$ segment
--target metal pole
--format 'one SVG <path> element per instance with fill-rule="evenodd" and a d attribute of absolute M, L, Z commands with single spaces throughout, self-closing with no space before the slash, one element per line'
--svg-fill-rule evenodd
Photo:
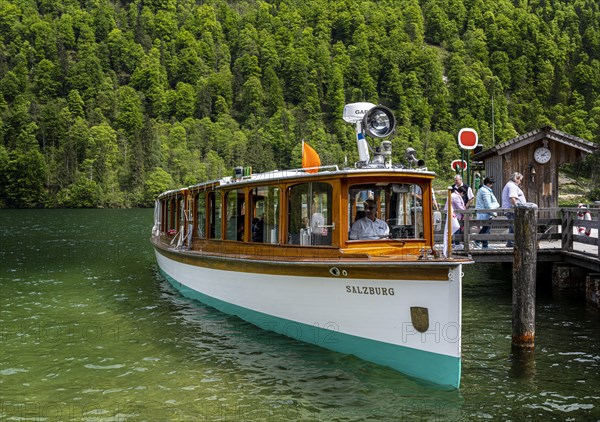
<path fill-rule="evenodd" d="M 495 144 L 495 123 L 494 104 L 494 84 L 492 87 L 492 99 L 491 97 L 492 103 L 491 102 L 492 109 L 492 146 L 496 145 Z"/>
<path fill-rule="evenodd" d="M 461 175 L 461 179 L 462 177 L 464 181 L 465 179 L 464 174 L 465 170 L 463 168 L 461 164 L 461 169 L 460 173 Z M 464 161 L 465 161 L 465 155 L 464 157 L 465 151 L 466 150 L 461 149 L 461 160 Z"/>
<path fill-rule="evenodd" d="M 467 166 L 467 185 L 468 185 L 472 187 L 471 166 L 471 162 L 470 164 L 471 158 L 471 151 L 473 150 L 469 150 L 465 151 Z"/>
<path fill-rule="evenodd" d="M 452 191 L 451 188 L 448 188 L 447 193 L 447 215 L 446 219 L 447 227 L 447 257 L 451 256 L 452 252 L 452 236 L 453 232 L 452 229 L 452 218 L 453 212 L 451 198 Z"/>

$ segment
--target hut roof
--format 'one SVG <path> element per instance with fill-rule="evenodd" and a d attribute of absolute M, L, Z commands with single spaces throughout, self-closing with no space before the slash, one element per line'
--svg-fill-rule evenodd
<path fill-rule="evenodd" d="M 493 155 L 502 155 L 540 140 L 545 139 L 561 143 L 580 150 L 586 153 L 592 153 L 596 151 L 599 146 L 592 142 L 579 137 L 562 132 L 549 126 L 545 126 L 496 145 L 473 156 L 473 160 L 478 161 L 483 160 Z"/>

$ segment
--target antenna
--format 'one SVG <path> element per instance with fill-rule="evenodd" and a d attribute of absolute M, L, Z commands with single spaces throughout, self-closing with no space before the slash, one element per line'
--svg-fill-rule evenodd
<path fill-rule="evenodd" d="M 495 123 L 494 104 L 494 91 L 492 90 L 491 104 L 492 112 L 492 145 L 495 145 Z"/>

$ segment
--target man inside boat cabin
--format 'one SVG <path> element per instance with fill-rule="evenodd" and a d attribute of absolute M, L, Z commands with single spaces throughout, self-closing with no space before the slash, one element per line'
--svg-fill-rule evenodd
<path fill-rule="evenodd" d="M 376 201 L 370 199 L 365 202 L 364 206 L 365 216 L 355 221 L 352 226 L 349 238 L 352 240 L 373 239 L 378 239 L 386 237 L 389 235 L 389 227 L 385 221 L 377 218 L 377 205 Z"/>

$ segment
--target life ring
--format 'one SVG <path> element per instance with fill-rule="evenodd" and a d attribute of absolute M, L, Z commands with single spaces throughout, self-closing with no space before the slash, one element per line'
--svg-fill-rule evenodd
<path fill-rule="evenodd" d="M 577 217 L 580 221 L 581 220 L 591 221 L 591 214 L 583 204 L 579 204 L 578 207 L 582 210 L 577 213 Z M 583 235 L 590 236 L 591 232 L 591 228 L 579 227 L 578 228 L 578 233 L 579 235 Z"/>

